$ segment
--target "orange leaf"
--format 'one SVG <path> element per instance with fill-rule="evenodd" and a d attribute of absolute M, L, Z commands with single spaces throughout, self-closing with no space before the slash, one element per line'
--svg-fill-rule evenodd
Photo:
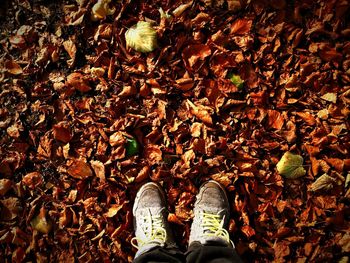
<path fill-rule="evenodd" d="M 61 122 L 53 126 L 53 134 L 55 139 L 64 143 L 68 143 L 72 138 L 72 135 L 67 123 L 63 122 Z"/>
<path fill-rule="evenodd" d="M 10 73 L 14 75 L 18 75 L 23 73 L 23 71 L 21 67 L 13 60 L 8 60 L 7 62 L 6 60 L 5 66 L 6 70 Z"/>
<path fill-rule="evenodd" d="M 209 47 L 209 46 L 202 44 L 198 44 L 194 45 L 191 45 L 187 47 L 183 50 L 182 56 L 185 62 L 185 64 L 191 68 L 195 65 L 197 61 L 202 60 L 211 55 L 211 50 Z"/>
<path fill-rule="evenodd" d="M 93 173 L 90 167 L 85 161 L 79 160 L 74 160 L 73 162 L 67 170 L 68 174 L 77 179 L 85 179 L 92 176 L 93 174 Z"/>
<path fill-rule="evenodd" d="M 242 19 L 237 19 L 231 26 L 231 34 L 241 35 L 249 32 L 251 28 L 252 22 L 252 20 Z"/>
<path fill-rule="evenodd" d="M 309 125 L 314 125 L 316 122 L 315 118 L 308 112 L 297 112 L 296 114 L 300 117 Z"/>
<path fill-rule="evenodd" d="M 276 129 L 279 130 L 281 129 L 284 123 L 284 119 L 282 115 L 282 114 L 275 110 L 268 110 L 268 126 Z"/>

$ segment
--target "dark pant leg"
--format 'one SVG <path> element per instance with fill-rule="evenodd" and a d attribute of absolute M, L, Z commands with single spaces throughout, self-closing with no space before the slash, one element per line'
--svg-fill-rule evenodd
<path fill-rule="evenodd" d="M 193 242 L 186 253 L 186 262 L 189 263 L 241 263 L 242 261 L 234 248 L 228 247 L 224 245 L 219 244 L 215 243 L 203 245 L 198 242 Z"/>
<path fill-rule="evenodd" d="M 156 247 L 140 255 L 136 258 L 134 259 L 133 263 L 181 263 L 185 262 L 185 257 L 183 253 L 179 250 L 176 248 L 170 248 Z"/>

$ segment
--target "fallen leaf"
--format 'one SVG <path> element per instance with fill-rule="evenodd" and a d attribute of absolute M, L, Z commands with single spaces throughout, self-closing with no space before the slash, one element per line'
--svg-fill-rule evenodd
<path fill-rule="evenodd" d="M 85 161 L 76 159 L 75 158 L 67 170 L 68 174 L 77 179 L 85 179 L 94 175 L 90 167 Z"/>
<path fill-rule="evenodd" d="M 138 153 L 139 151 L 139 145 L 136 139 L 134 138 L 130 138 L 132 139 L 127 138 L 126 151 L 126 155 L 128 156 L 132 156 Z"/>
<path fill-rule="evenodd" d="M 233 22 L 230 28 L 230 33 L 236 35 L 242 35 L 247 33 L 250 31 L 252 24 L 252 20 L 242 19 L 238 19 L 234 22 Z"/>
<path fill-rule="evenodd" d="M 0 179 L 0 195 L 3 196 L 11 189 L 12 185 L 12 184 L 11 180 L 7 179 Z"/>
<path fill-rule="evenodd" d="M 91 88 L 87 80 L 82 73 L 74 72 L 67 76 L 67 78 L 66 85 L 72 87 L 81 92 L 87 92 L 91 90 Z"/>
<path fill-rule="evenodd" d="M 117 146 L 124 145 L 127 141 L 127 140 L 124 135 L 123 133 L 118 131 L 118 132 L 113 133 L 109 138 L 109 142 L 111 146 Z"/>
<path fill-rule="evenodd" d="M 243 84 L 244 82 L 240 77 L 239 75 L 236 75 L 232 73 L 228 75 L 228 77 L 234 85 L 238 87 L 239 89 L 243 88 Z"/>
<path fill-rule="evenodd" d="M 50 219 L 48 219 L 46 215 L 46 211 L 44 207 L 43 206 L 40 210 L 39 214 L 30 221 L 32 227 L 41 233 L 46 234 L 48 234 L 52 229 L 52 223 Z"/>
<path fill-rule="evenodd" d="M 0 202 L 2 205 L 0 217 L 0 219 L 6 221 L 10 221 L 18 217 L 22 211 L 23 210 L 21 206 L 20 201 L 18 198 L 14 197 L 10 197 L 5 199 L 0 200 Z"/>
<path fill-rule="evenodd" d="M 332 189 L 333 188 L 335 183 L 336 183 L 336 180 L 332 177 L 326 174 L 324 174 L 317 178 L 315 182 L 313 182 L 311 186 L 310 191 L 316 191 L 323 190 L 327 191 Z"/>
<path fill-rule="evenodd" d="M 138 23 L 126 31 L 125 36 L 127 46 L 131 47 L 137 51 L 145 53 L 150 52 L 157 48 L 157 32 L 152 26 L 150 22 L 143 21 L 139 21 Z"/>
<path fill-rule="evenodd" d="M 193 104 L 190 100 L 187 100 L 187 103 L 189 107 L 191 113 L 199 119 L 202 120 L 205 124 L 209 124 L 209 125 L 213 124 L 212 119 L 210 115 L 208 107 L 206 107 L 202 105 L 197 105 Z"/>
<path fill-rule="evenodd" d="M 123 207 L 123 205 L 113 204 L 104 215 L 107 217 L 111 218 L 115 216 Z"/>
<path fill-rule="evenodd" d="M 97 177 L 103 182 L 105 182 L 106 179 L 105 174 L 105 168 L 104 164 L 100 161 L 96 160 L 91 160 L 93 161 L 90 161 L 91 166 L 93 169 Z"/>
<path fill-rule="evenodd" d="M 283 127 L 284 123 L 284 119 L 282 114 L 275 110 L 269 110 L 267 111 L 268 115 L 268 127 L 271 127 L 275 129 L 279 130 Z"/>
<path fill-rule="evenodd" d="M 53 126 L 53 134 L 55 139 L 64 143 L 68 143 L 72 138 L 73 137 L 71 131 L 67 122 L 61 122 Z"/>
<path fill-rule="evenodd" d="M 116 8 L 110 8 L 109 5 L 111 1 L 112 0 L 98 0 L 96 4 L 92 7 L 91 19 L 94 21 L 105 19 L 107 15 L 113 15 L 116 10 L 114 9 Z"/>
<path fill-rule="evenodd" d="M 293 154 L 290 152 L 286 152 L 277 164 L 277 169 L 278 173 L 289 179 L 295 179 L 300 177 L 306 174 L 305 170 L 302 166 L 303 162 L 303 158 L 299 155 L 295 154 Z"/>
<path fill-rule="evenodd" d="M 330 102 L 335 103 L 337 102 L 337 97 L 336 93 L 327 93 L 325 94 L 321 97 L 322 99 Z"/>
<path fill-rule="evenodd" d="M 63 42 L 63 44 L 64 49 L 65 49 L 69 55 L 71 59 L 67 61 L 67 64 L 70 66 L 68 67 L 73 67 L 75 63 L 76 58 L 76 54 L 77 50 L 75 43 L 70 39 Z"/>
<path fill-rule="evenodd" d="M 38 172 L 32 172 L 25 175 L 22 180 L 22 183 L 29 187 L 31 189 L 35 189 L 37 187 L 41 186 L 43 182 L 43 178 L 41 174 Z"/>
<path fill-rule="evenodd" d="M 156 164 L 162 161 L 162 152 L 159 146 L 157 145 L 151 144 L 147 144 L 144 149 L 144 155 L 145 157 L 149 162 L 152 165 Z"/>
<path fill-rule="evenodd" d="M 7 60 L 5 64 L 5 69 L 10 73 L 14 75 L 18 75 L 23 73 L 23 71 L 19 64 L 17 63 L 13 60 Z"/>
<path fill-rule="evenodd" d="M 183 50 L 182 56 L 185 62 L 185 65 L 189 68 L 193 68 L 195 64 L 199 61 L 202 61 L 207 57 L 211 55 L 211 51 L 210 47 L 204 44 L 194 44 L 196 45 L 191 45 L 187 47 Z"/>

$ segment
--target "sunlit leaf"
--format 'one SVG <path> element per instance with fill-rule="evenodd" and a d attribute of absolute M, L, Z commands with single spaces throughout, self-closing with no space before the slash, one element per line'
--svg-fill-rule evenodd
<path fill-rule="evenodd" d="M 47 218 L 45 209 L 43 208 L 41 208 L 39 214 L 31 220 L 31 226 L 38 231 L 44 234 L 46 234 L 50 232 L 52 228 L 52 224 L 51 220 Z"/>
<path fill-rule="evenodd" d="M 132 26 L 125 34 L 126 44 L 137 51 L 145 53 L 153 51 L 157 46 L 157 33 L 155 29 L 151 26 L 151 23 L 143 21 L 139 21 L 136 25 Z"/>
<path fill-rule="evenodd" d="M 303 158 L 299 155 L 295 154 L 293 154 L 290 152 L 286 152 L 277 164 L 277 169 L 278 173 L 287 178 L 294 179 L 302 176 L 305 175 L 306 171 L 305 170 L 302 166 L 303 162 Z"/>
<path fill-rule="evenodd" d="M 228 77 L 234 85 L 241 89 L 242 88 L 243 88 L 244 81 L 243 81 L 239 75 L 236 75 L 232 73 L 228 74 Z"/>
<path fill-rule="evenodd" d="M 326 190 L 330 190 L 333 188 L 334 184 L 336 181 L 334 178 L 325 173 L 318 178 L 317 179 L 311 186 L 310 191 Z"/>

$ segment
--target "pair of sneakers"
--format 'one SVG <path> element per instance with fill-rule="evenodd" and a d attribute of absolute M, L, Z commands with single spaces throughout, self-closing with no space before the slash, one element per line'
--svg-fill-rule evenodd
<path fill-rule="evenodd" d="M 147 251 L 159 246 L 164 247 L 176 247 L 170 227 L 167 219 L 166 198 L 163 189 L 156 183 L 151 182 L 142 186 L 138 192 L 135 201 L 133 209 L 135 233 L 135 237 L 132 240 L 132 245 L 138 249 L 136 257 Z M 229 237 L 229 233 L 226 229 L 228 225 L 229 217 L 229 205 L 227 196 L 225 190 L 220 184 L 215 181 L 208 181 L 201 186 L 197 195 L 194 207 L 194 216 L 189 239 L 189 246 L 193 242 L 199 242 L 204 245 L 214 242 L 223 245 L 235 247 Z"/>

